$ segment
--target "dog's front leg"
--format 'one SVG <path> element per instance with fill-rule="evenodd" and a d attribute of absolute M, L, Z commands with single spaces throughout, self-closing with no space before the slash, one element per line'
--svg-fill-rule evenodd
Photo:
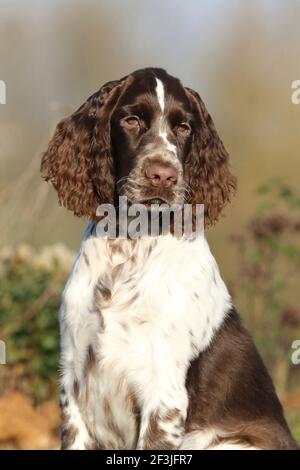
<path fill-rule="evenodd" d="M 187 392 L 184 383 L 180 384 L 170 382 L 166 388 L 162 387 L 158 380 L 155 388 L 146 399 L 141 409 L 141 413 L 140 432 L 138 442 L 137 449 L 142 450 L 158 449 L 156 450 L 178 449 L 183 441 L 184 431 L 188 403 Z"/>
<path fill-rule="evenodd" d="M 90 436 L 87 414 L 86 411 L 87 403 L 83 398 L 88 396 L 89 389 L 86 372 L 90 362 L 90 353 L 95 335 L 101 328 L 101 321 L 99 317 L 93 310 L 94 277 L 98 276 L 98 271 L 93 273 L 90 260 L 95 256 L 95 245 L 92 239 L 89 246 L 87 239 L 75 263 L 64 291 L 60 313 L 61 354 L 60 359 L 61 373 L 61 412 L 62 416 L 61 437 L 61 449 L 83 450 L 101 446 Z M 90 251 L 87 250 L 90 245 Z"/>
<path fill-rule="evenodd" d="M 74 365 L 80 363 L 79 353 L 75 348 L 69 331 L 65 331 L 62 342 L 61 361 L 62 376 L 61 377 L 61 392 L 60 396 L 61 416 L 62 420 L 61 427 L 61 450 L 82 450 L 89 449 L 92 445 L 92 441 L 80 408 L 80 400 L 81 382 L 79 378 L 81 375 Z"/>
<path fill-rule="evenodd" d="M 87 379 L 85 371 L 89 364 L 89 350 L 86 344 L 87 339 L 90 339 L 90 334 L 88 330 L 83 328 L 77 330 L 75 336 L 70 324 L 69 326 L 64 319 L 61 323 L 61 386 L 61 395 L 60 399 L 62 420 L 61 431 L 61 446 L 62 450 L 83 450 L 97 447 L 88 429 L 86 422 L 87 418 L 84 412 L 84 403 L 86 403 L 83 399 L 86 395 Z"/>
<path fill-rule="evenodd" d="M 91 438 L 79 408 L 76 396 L 77 391 L 76 388 L 76 381 L 75 381 L 73 387 L 68 387 L 62 386 L 60 402 L 61 406 L 61 415 L 62 419 L 61 428 L 61 450 L 85 450 L 91 448 Z"/>

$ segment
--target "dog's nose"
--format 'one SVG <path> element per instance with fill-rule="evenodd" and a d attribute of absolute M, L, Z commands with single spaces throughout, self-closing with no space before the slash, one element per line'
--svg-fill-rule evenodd
<path fill-rule="evenodd" d="M 146 176 L 150 181 L 151 185 L 157 187 L 161 187 L 168 188 L 174 185 L 177 181 L 177 172 L 175 168 L 171 166 L 163 166 L 158 164 L 149 166 L 146 170 Z"/>

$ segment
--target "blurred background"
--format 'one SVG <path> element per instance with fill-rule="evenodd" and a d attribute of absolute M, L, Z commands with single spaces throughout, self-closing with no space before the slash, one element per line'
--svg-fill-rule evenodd
<path fill-rule="evenodd" d="M 6 341 L 7 365 L 0 365 L 0 449 L 58 448 L 59 411 L 57 403 L 58 365 L 58 335 L 57 312 L 63 286 L 75 252 L 79 246 L 85 221 L 76 218 L 58 205 L 54 190 L 39 178 L 40 157 L 58 121 L 74 110 L 106 81 L 119 78 L 136 69 L 148 66 L 161 66 L 200 93 L 214 119 L 217 128 L 231 156 L 232 167 L 238 179 L 238 193 L 223 218 L 207 235 L 221 270 L 245 322 L 250 329 L 273 377 L 290 425 L 300 442 L 300 366 L 292 363 L 292 342 L 300 337 L 300 236 L 299 143 L 300 106 L 291 103 L 291 82 L 300 78 L 300 3 L 296 0 L 202 0 L 150 0 L 0 0 L 0 80 L 6 81 L 6 105 L 0 105 L 0 340 Z"/>

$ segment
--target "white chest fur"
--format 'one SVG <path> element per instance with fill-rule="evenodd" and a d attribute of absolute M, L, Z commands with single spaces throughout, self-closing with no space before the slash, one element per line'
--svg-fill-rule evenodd
<path fill-rule="evenodd" d="M 215 331 L 219 327 L 231 305 L 229 295 L 219 273 L 218 268 L 205 239 L 201 237 L 193 241 L 180 240 L 169 235 L 155 239 L 147 238 L 134 242 L 122 240 L 112 242 L 90 236 L 84 240 L 63 295 L 61 318 L 63 368 L 71 367 L 78 382 L 86 392 L 80 395 L 84 401 L 84 418 L 93 434 L 107 446 L 114 448 L 135 447 L 136 434 L 135 407 L 142 409 L 144 414 L 149 414 L 156 409 L 187 409 L 187 399 L 184 383 L 190 361 L 209 345 Z M 86 354 L 90 347 L 95 353 L 96 363 L 88 379 L 86 371 Z M 70 374 L 63 374 L 63 384 L 67 386 L 70 379 Z M 113 420 L 113 425 L 104 424 Z"/>

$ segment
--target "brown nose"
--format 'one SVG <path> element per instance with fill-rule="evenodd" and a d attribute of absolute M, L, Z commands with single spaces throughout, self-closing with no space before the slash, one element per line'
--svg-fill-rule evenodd
<path fill-rule="evenodd" d="M 169 188 L 177 182 L 177 173 L 176 169 L 171 166 L 164 166 L 156 164 L 156 165 L 149 166 L 146 170 L 146 176 L 150 181 L 151 184 L 156 187 L 160 187 Z"/>

